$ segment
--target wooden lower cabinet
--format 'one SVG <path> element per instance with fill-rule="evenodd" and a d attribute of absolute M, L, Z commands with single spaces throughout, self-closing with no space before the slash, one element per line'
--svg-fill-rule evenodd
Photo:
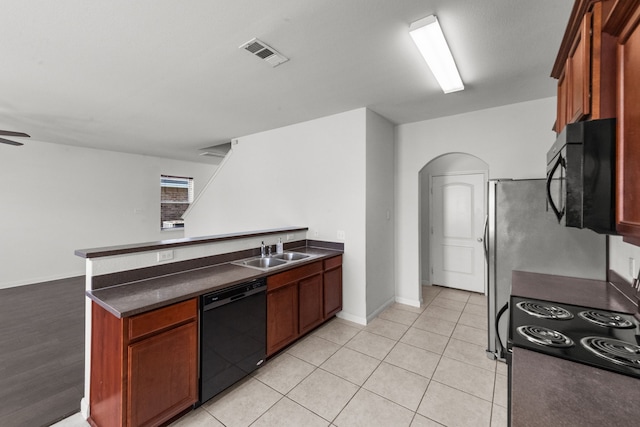
<path fill-rule="evenodd" d="M 323 302 L 323 275 L 320 273 L 303 279 L 298 282 L 299 306 L 299 334 L 302 335 L 322 323 L 324 319 Z"/>
<path fill-rule="evenodd" d="M 156 425 L 166 420 L 168 414 L 178 413 L 193 404 L 197 399 L 197 383 L 193 375 L 197 370 L 195 353 L 197 334 L 196 322 L 192 322 L 168 331 L 140 341 L 128 346 L 128 378 L 127 409 L 130 426 L 147 425 Z"/>
<path fill-rule="evenodd" d="M 342 309 L 342 256 L 337 256 L 323 261 L 319 261 L 267 277 L 267 356 L 272 355 L 322 323 Z"/>
<path fill-rule="evenodd" d="M 342 309 L 342 254 L 324 261 L 324 281 L 323 288 L 324 310 L 324 318 L 326 319 L 334 315 Z"/>
<path fill-rule="evenodd" d="M 298 327 L 298 289 L 297 282 L 292 282 L 267 291 L 267 355 L 271 355 L 288 344 L 292 342 L 299 336 Z"/>
<path fill-rule="evenodd" d="M 91 375 L 90 388 L 90 423 L 95 426 L 156 426 L 164 423 L 188 408 L 197 401 L 198 350 L 197 337 L 197 298 L 136 316 L 119 319 L 94 303 L 92 309 Z"/>

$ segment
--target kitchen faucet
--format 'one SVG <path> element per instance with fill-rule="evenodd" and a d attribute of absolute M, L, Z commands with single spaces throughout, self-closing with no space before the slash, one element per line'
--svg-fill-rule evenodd
<path fill-rule="evenodd" d="M 261 243 L 261 257 L 263 257 L 263 258 L 267 256 L 270 257 L 272 256 L 272 250 L 271 245 L 266 245 L 266 247 L 263 240 Z"/>

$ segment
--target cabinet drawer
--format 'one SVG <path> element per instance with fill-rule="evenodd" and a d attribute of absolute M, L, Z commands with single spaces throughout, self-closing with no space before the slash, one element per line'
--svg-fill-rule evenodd
<path fill-rule="evenodd" d="M 128 322 L 129 339 L 131 340 L 163 330 L 180 323 L 193 319 L 197 319 L 197 298 L 189 300 L 166 307 L 131 317 Z"/>
<path fill-rule="evenodd" d="M 306 265 L 268 277 L 267 280 L 267 291 L 271 291 L 287 284 L 315 274 L 321 273 L 323 269 L 323 265 L 322 260 L 311 264 Z"/>
<path fill-rule="evenodd" d="M 340 255 L 335 257 L 328 259 L 324 261 L 324 269 L 326 270 L 338 267 L 338 266 L 342 265 L 342 255 Z"/>

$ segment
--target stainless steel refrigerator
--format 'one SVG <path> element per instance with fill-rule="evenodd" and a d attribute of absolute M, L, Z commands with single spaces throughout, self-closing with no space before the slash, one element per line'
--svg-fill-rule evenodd
<path fill-rule="evenodd" d="M 500 342 L 506 347 L 507 331 L 509 314 L 507 310 L 501 318 L 496 329 L 496 317 L 501 308 L 508 302 L 511 291 L 511 278 L 513 270 L 551 274 L 601 280 L 605 280 L 607 264 L 607 247 L 606 236 L 598 234 L 590 230 L 565 227 L 560 225 L 552 212 L 546 210 L 546 179 L 530 179 L 528 180 L 490 180 L 488 191 L 488 213 L 486 246 L 488 262 L 488 318 L 489 324 L 487 357 L 504 359 Z"/>

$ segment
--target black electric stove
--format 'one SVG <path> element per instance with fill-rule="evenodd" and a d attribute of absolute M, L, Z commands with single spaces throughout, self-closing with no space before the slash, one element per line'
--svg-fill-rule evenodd
<path fill-rule="evenodd" d="M 640 323 L 633 315 L 566 304 L 560 304 L 546 301 L 516 297 L 511 297 L 510 316 L 509 346 L 519 347 L 635 377 L 640 379 Z"/>

